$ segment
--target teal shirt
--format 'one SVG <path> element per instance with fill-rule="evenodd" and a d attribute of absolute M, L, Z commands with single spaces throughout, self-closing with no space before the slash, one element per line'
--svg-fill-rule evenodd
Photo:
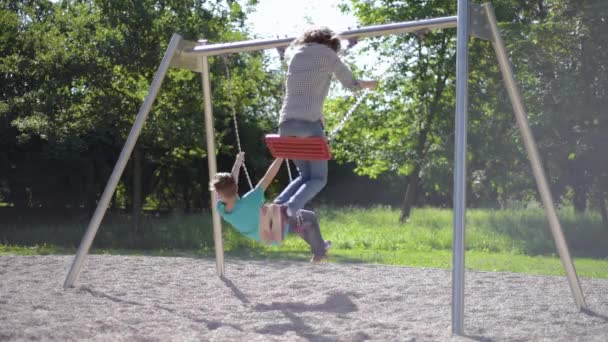
<path fill-rule="evenodd" d="M 225 211 L 225 204 L 220 201 L 217 202 L 217 209 L 222 218 L 233 226 L 239 232 L 249 238 L 260 241 L 258 226 L 259 226 L 260 210 L 263 205 L 265 200 L 264 195 L 264 191 L 259 187 L 256 188 L 248 192 L 242 197 L 236 200 L 232 209 L 229 213 Z"/>
<path fill-rule="evenodd" d="M 241 198 L 237 198 L 231 211 L 226 213 L 225 208 L 225 204 L 220 201 L 217 202 L 217 209 L 222 218 L 233 226 L 238 232 L 247 237 L 260 242 L 259 231 L 260 210 L 265 201 L 264 192 L 260 187 L 257 187 L 247 193 Z M 289 230 L 289 225 L 286 223 L 283 232 L 283 237 L 286 238 Z M 274 241 L 272 245 L 278 245 Z"/>

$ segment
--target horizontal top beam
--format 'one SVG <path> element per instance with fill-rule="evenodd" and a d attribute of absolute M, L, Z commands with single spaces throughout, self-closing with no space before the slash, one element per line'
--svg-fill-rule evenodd
<path fill-rule="evenodd" d="M 448 28 L 455 28 L 457 24 L 457 16 L 449 16 L 430 19 L 371 26 L 340 32 L 337 35 L 342 39 L 348 39 L 386 35 L 413 32 L 424 30 L 432 30 Z M 205 45 L 200 45 L 182 50 L 181 54 L 185 56 L 209 56 L 226 54 L 249 51 L 255 51 L 288 46 L 296 38 L 293 37 L 289 38 L 283 38 L 241 41 L 228 43 L 221 43 Z"/>

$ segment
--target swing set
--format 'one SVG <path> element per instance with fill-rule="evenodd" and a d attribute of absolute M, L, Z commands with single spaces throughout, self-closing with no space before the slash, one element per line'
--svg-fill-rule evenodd
<path fill-rule="evenodd" d="M 492 43 L 531 166 L 554 240 L 577 308 L 582 311 L 588 309 L 556 211 L 552 196 L 539 155 L 535 140 L 529 126 L 525 109 L 492 6 L 488 3 L 482 5 L 472 4 L 467 0 L 458 0 L 457 16 L 451 16 L 365 27 L 338 33 L 339 38 L 347 40 L 357 38 L 416 32 L 422 30 L 432 30 L 456 28 L 456 94 L 455 127 L 454 209 L 452 291 L 452 334 L 464 335 L 464 279 L 466 188 L 466 154 L 468 55 L 468 42 L 471 35 Z M 174 34 L 171 40 L 115 166 L 90 222 L 64 283 L 64 288 L 73 287 L 111 199 L 169 67 L 186 69 L 201 73 L 204 105 L 206 137 L 208 156 L 209 176 L 213 177 L 217 172 L 209 65 L 208 57 L 248 51 L 256 51 L 288 46 L 295 38 L 289 38 L 243 41 L 228 43 L 209 44 L 204 39 L 197 42 L 183 40 L 178 34 Z M 266 138 L 268 146 L 276 156 L 331 159 L 329 147 L 325 141 L 310 142 L 305 139 L 278 138 L 271 135 Z M 220 217 L 214 205 L 212 207 L 217 276 L 225 276 L 223 245 Z M 211 203 L 216 203 L 216 195 L 211 191 Z M 240 140 L 237 133 L 237 143 L 240 151 Z"/>

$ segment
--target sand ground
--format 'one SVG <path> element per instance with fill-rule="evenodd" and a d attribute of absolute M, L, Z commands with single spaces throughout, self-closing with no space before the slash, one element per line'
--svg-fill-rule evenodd
<path fill-rule="evenodd" d="M 88 340 L 93 341 L 452 341 L 608 341 L 608 279 L 581 279 L 590 313 L 581 313 L 576 309 L 565 277 L 535 276 L 508 273 L 466 272 L 465 337 L 451 336 L 451 271 L 443 270 L 359 264 L 329 264 L 313 265 L 302 262 L 226 260 L 226 278 L 217 278 L 214 259 L 134 256 L 94 255 L 88 257 L 74 287 L 66 290 L 61 287 L 72 261 L 73 256 L 0 256 L 0 341 L 40 340 L 45 341 Z"/>

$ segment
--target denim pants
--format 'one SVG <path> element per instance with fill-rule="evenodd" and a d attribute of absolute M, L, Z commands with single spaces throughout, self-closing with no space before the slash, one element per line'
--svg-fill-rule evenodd
<path fill-rule="evenodd" d="M 281 193 L 275 200 L 274 203 L 287 205 L 291 212 L 294 213 L 301 209 L 324 188 L 327 182 L 328 164 L 327 160 L 317 160 L 313 161 L 307 160 L 293 160 L 298 170 L 299 174 Z M 320 121 L 315 121 L 297 120 L 293 119 L 282 122 L 279 127 L 279 134 L 282 136 L 287 136 L 308 137 L 317 136 L 324 137 L 324 132 L 323 127 Z"/>

